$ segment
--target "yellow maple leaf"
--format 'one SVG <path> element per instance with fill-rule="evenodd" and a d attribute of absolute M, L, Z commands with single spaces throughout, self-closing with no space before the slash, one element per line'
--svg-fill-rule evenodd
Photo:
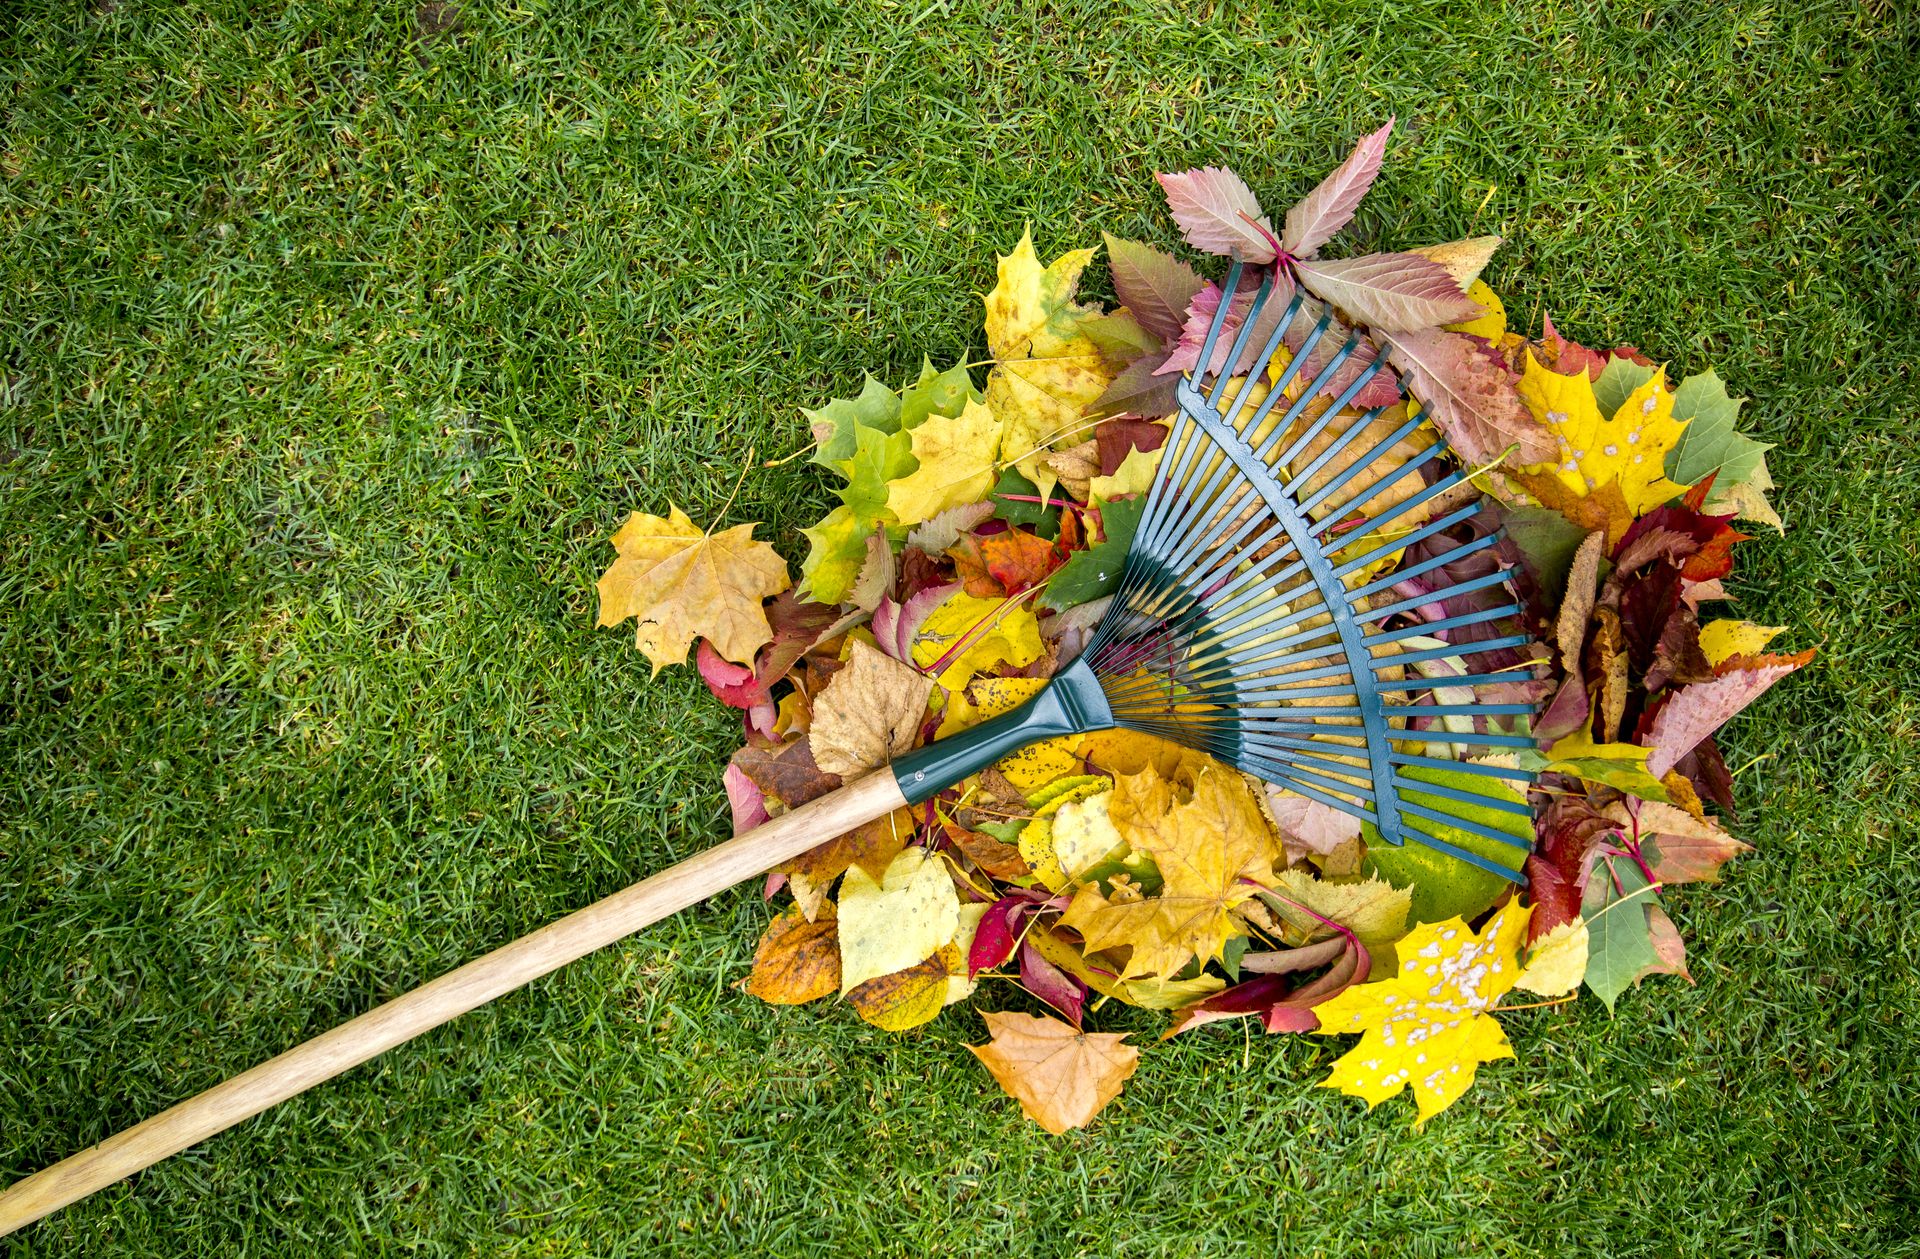
<path fill-rule="evenodd" d="M 913 454 L 919 465 L 914 472 L 888 483 L 886 506 L 900 526 L 918 525 L 945 510 L 984 499 L 994 482 L 1004 423 L 986 406 L 969 400 L 957 417 L 932 414 L 910 433 Z"/>
<path fill-rule="evenodd" d="M 1243 934 L 1231 911 L 1275 879 L 1276 845 L 1250 790 L 1239 774 L 1210 762 L 1199 771 L 1188 795 L 1151 770 L 1116 778 L 1107 815 L 1127 844 L 1153 858 L 1165 883 L 1157 895 L 1142 899 L 1109 899 L 1096 884 L 1082 888 L 1060 921 L 1083 933 L 1089 951 L 1126 947 L 1132 950 L 1121 978 L 1170 978 L 1193 958 L 1207 962 L 1218 956 L 1229 937 Z"/>
<path fill-rule="evenodd" d="M 1112 476 L 1094 475 L 1088 479 L 1089 504 L 1096 507 L 1115 498 L 1130 494 L 1140 494 L 1150 490 L 1158 467 L 1160 451 L 1145 452 L 1136 447 L 1129 450 Z"/>
<path fill-rule="evenodd" d="M 1109 387 L 1116 373 L 1083 329 L 1084 321 L 1102 316 L 1101 306 L 1074 301 L 1080 275 L 1095 255 L 1095 249 L 1068 251 L 1043 268 L 1034 250 L 1029 229 L 1012 254 L 999 258 L 997 287 L 985 297 L 985 332 L 996 364 L 988 377 L 987 406 L 1007 424 L 1003 447 L 1006 458 L 1048 495 L 1057 477 L 1042 457 L 1061 439 L 1078 437 L 1084 411 Z"/>
<path fill-rule="evenodd" d="M 694 638 L 705 636 L 726 660 L 750 665 L 758 649 L 773 637 L 761 602 L 791 584 L 786 564 L 769 544 L 753 540 L 754 524 L 739 525 L 714 535 L 701 530 L 675 506 L 667 519 L 635 512 L 611 539 L 619 555 L 598 581 L 600 626 L 612 626 L 630 616 L 637 618 L 636 645 L 652 664 L 655 673 L 667 664 L 683 663 Z"/>
<path fill-rule="evenodd" d="M 1360 1043 L 1337 1061 L 1323 1085 L 1366 1100 L 1370 1108 L 1412 1086 L 1418 1106 L 1417 1127 L 1456 1101 L 1471 1085 L 1479 1063 L 1514 1056 L 1502 1029 L 1486 1011 L 1513 987 L 1521 972 L 1518 956 L 1532 910 L 1510 901 L 1476 936 L 1461 917 L 1418 926 L 1397 944 L 1400 970 L 1389 979 L 1355 986 L 1314 1008 L 1320 1020 L 1319 1034 L 1363 1033 Z"/>
<path fill-rule="evenodd" d="M 959 690 L 977 673 L 1005 663 L 1019 668 L 1040 658 L 1044 650 L 1035 613 L 1025 605 L 1009 606 L 1006 601 L 957 593 L 942 602 L 924 621 L 912 649 L 913 662 L 924 668 L 934 664 L 971 633 L 966 646 L 945 666 L 937 681 L 949 690 Z"/>
<path fill-rule="evenodd" d="M 1601 413 L 1592 381 L 1584 372 L 1566 376 L 1548 369 L 1529 350 L 1518 389 L 1522 401 L 1558 440 L 1561 458 L 1550 473 L 1576 496 L 1588 497 L 1616 484 L 1630 511 L 1637 517 L 1677 496 L 1686 489 L 1664 477 L 1665 458 L 1684 432 L 1687 422 L 1673 417 L 1673 395 L 1662 370 L 1655 370 L 1609 418 Z"/>

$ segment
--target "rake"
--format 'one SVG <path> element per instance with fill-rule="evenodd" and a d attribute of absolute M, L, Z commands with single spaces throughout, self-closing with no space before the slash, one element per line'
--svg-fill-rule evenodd
<path fill-rule="evenodd" d="M 1303 308 L 1294 295 L 1262 347 L 1245 357 L 1276 287 L 1267 271 L 1221 359 L 1214 355 L 1236 301 L 1220 302 L 1194 370 L 1177 385 L 1178 408 L 1113 599 L 1082 652 L 1025 706 L 929 746 L 488 954 L 16 1184 L 0 1195 L 0 1236 L 144 1168 L 540 976 L 901 806 L 921 803 L 1021 747 L 1041 739 L 1121 727 L 1174 740 L 1365 823 L 1370 842 L 1416 843 L 1518 882 L 1527 842 L 1482 821 L 1488 809 L 1528 815 L 1523 792 L 1472 789 L 1483 777 L 1528 782 L 1523 771 L 1434 751 L 1532 747 L 1532 739 L 1496 728 L 1531 712 L 1529 704 L 1427 702 L 1440 690 L 1515 680 L 1508 672 L 1471 673 L 1465 657 L 1526 646 L 1525 633 L 1403 649 L 1405 640 L 1457 633 L 1517 614 L 1513 603 L 1390 629 L 1383 624 L 1454 596 L 1503 585 L 1504 569 L 1396 600 L 1394 584 L 1420 575 L 1444 582 L 1448 563 L 1495 544 L 1495 534 L 1386 574 L 1401 552 L 1470 519 L 1481 503 L 1452 507 L 1465 472 L 1433 476 L 1448 448 L 1437 438 L 1409 458 L 1398 454 L 1424 421 L 1419 411 L 1393 426 L 1378 408 L 1355 417 L 1347 406 L 1385 365 L 1375 357 L 1322 409 L 1314 405 L 1363 346 L 1355 334 L 1333 349 L 1326 315 L 1314 322 L 1278 379 L 1232 375 L 1238 363 L 1270 364 Z M 1469 834 L 1513 848 L 1511 865 L 1453 842 Z M 1241 293 L 1242 264 L 1234 261 L 1222 292 Z M 1462 671 L 1426 677 L 1418 666 L 1439 660 Z M 1318 353 L 1324 363 L 1310 379 L 1302 369 Z"/>

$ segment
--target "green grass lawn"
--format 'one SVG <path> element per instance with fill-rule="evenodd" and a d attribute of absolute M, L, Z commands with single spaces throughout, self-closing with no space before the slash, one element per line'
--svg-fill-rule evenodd
<path fill-rule="evenodd" d="M 0 1180 L 36 1169 L 723 836 L 719 771 L 740 730 L 687 669 L 649 678 L 628 634 L 591 628 L 606 536 L 630 508 L 713 518 L 754 459 L 726 520 L 756 520 L 791 559 L 829 499 L 818 468 L 779 459 L 807 441 L 798 407 L 982 349 L 978 297 L 1027 222 L 1046 257 L 1114 232 L 1172 243 L 1152 171 L 1226 162 L 1281 210 L 1391 112 L 1401 123 L 1349 249 L 1414 245 L 1493 231 L 1509 238 L 1490 274 L 1519 322 L 1723 373 L 1767 442 L 1788 532 L 1742 548 L 1738 611 L 1822 653 L 1729 729 L 1747 857 L 1724 884 L 1671 894 L 1698 984 L 1652 979 L 1609 1014 L 1594 1000 L 1506 1019 L 1519 1054 L 1421 1133 L 1405 1100 L 1376 1111 L 1313 1086 L 1343 1043 L 1217 1026 L 1157 1048 L 1093 1129 L 1055 1140 L 1024 1119 L 963 1048 L 983 1027 L 964 1005 L 907 1037 L 876 1032 L 839 1005 L 776 1011 L 735 990 L 768 912 L 754 889 L 732 891 L 86 1201 L 8 1242 L 22 1255 L 799 1253 L 1115 1255 L 1920 1254 L 1920 827 L 1920 588 L 1914 81 L 1920 25 L 1896 3 L 1381 4 L 1167 5 L 555 4 L 173 4 L 8 5 L 0 44 Z M 1160 1015 L 1108 1010 L 1098 1024 L 1154 1037 Z"/>

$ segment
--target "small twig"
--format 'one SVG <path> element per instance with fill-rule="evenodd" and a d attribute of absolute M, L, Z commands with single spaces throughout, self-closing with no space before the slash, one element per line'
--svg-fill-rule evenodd
<path fill-rule="evenodd" d="M 732 491 L 705 532 L 705 536 L 711 536 L 715 527 L 724 519 L 728 510 L 744 485 L 747 473 L 753 462 L 756 448 L 750 445 L 740 470 L 740 474 Z"/>
<path fill-rule="evenodd" d="M 1558 998 L 1536 1002 L 1513 1005 L 1502 1005 L 1493 1007 L 1488 1013 L 1508 1012 L 1556 1006 L 1568 1003 L 1576 999 L 1577 993 Z"/>

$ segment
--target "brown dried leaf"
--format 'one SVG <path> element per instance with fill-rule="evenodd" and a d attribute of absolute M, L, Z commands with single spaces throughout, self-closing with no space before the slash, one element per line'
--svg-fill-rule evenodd
<path fill-rule="evenodd" d="M 987 1045 L 969 1047 L 1028 1116 L 1055 1136 L 1086 1125 L 1117 1095 L 1138 1065 L 1139 1050 L 1125 1044 L 1126 1034 L 1083 1033 L 1061 1020 L 1013 1013 L 983 1012 L 991 1038 Z"/>
<path fill-rule="evenodd" d="M 814 758 L 823 771 L 848 776 L 860 774 L 911 748 L 925 714 L 933 680 L 861 641 L 855 641 L 846 666 L 836 673 L 816 698 L 810 735 Z"/>
<path fill-rule="evenodd" d="M 820 907 L 817 917 L 810 922 L 798 907 L 787 910 L 773 920 L 756 949 L 752 971 L 744 985 L 746 992 L 772 1004 L 793 1005 L 805 1003 L 838 991 L 840 979 L 840 956 L 834 906 L 829 902 Z"/>

